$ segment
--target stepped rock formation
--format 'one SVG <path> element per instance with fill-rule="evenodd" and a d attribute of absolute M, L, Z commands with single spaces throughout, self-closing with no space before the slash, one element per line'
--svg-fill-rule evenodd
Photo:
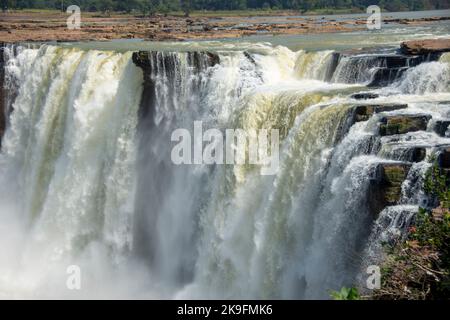
<path fill-rule="evenodd" d="M 384 136 L 387 135 L 406 134 L 404 133 L 419 131 L 426 131 L 428 123 L 432 116 L 426 115 L 414 115 L 388 116 L 382 118 L 381 122 L 380 131 L 380 135 Z"/>
<path fill-rule="evenodd" d="M 371 179 L 371 185 L 369 191 L 369 207 L 372 213 L 378 215 L 385 207 L 396 205 L 400 199 L 401 195 L 401 187 L 406 178 L 411 167 L 411 164 L 407 163 L 380 163 L 375 168 L 375 172 Z"/>
<path fill-rule="evenodd" d="M 450 39 L 429 39 L 427 40 L 417 40 L 402 42 L 401 45 L 401 51 L 406 54 L 411 55 L 424 55 L 448 52 L 450 51 Z"/>
<path fill-rule="evenodd" d="M 369 105 L 359 105 L 354 107 L 354 121 L 356 122 L 369 120 L 372 115 L 374 114 L 382 112 L 388 112 L 398 110 L 405 109 L 409 106 L 406 104 L 391 104 L 373 105 L 367 104 Z"/>

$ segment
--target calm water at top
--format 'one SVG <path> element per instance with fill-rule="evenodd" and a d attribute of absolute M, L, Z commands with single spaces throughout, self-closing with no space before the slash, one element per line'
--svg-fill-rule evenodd
<path fill-rule="evenodd" d="M 119 51 L 142 50 L 176 51 L 199 50 L 219 51 L 224 50 L 260 50 L 258 43 L 265 42 L 274 45 L 282 45 L 294 50 L 302 49 L 312 51 L 332 49 L 337 50 L 366 47 L 383 46 L 398 46 L 401 41 L 418 39 L 450 37 L 450 21 L 438 21 L 421 25 L 387 24 L 383 24 L 381 30 L 357 30 L 353 32 L 347 32 L 312 34 L 286 35 L 278 35 L 274 36 L 265 34 L 235 39 L 228 39 L 208 41 L 158 42 L 138 40 L 119 40 L 104 42 L 64 43 L 60 45 L 88 49 L 113 50 Z M 450 16 L 450 10 L 441 10 L 437 11 L 429 11 L 385 13 L 384 17 L 401 18 L 418 18 Z M 320 18 L 324 17 L 328 20 L 364 18 L 369 15 L 355 14 L 342 15 L 316 16 L 309 18 Z M 279 18 L 287 19 L 293 17 L 263 17 L 267 21 L 272 21 Z"/>

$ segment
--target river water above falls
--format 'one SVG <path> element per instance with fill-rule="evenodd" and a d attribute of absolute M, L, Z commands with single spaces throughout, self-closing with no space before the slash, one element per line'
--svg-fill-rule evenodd
<path fill-rule="evenodd" d="M 404 57 L 391 46 L 399 40 L 389 35 L 379 41 L 385 48 L 360 51 L 338 51 L 329 34 L 330 45 L 307 50 L 262 42 L 205 42 L 181 44 L 103 44 L 93 49 L 94 44 L 20 45 L 4 47 L 6 129 L 0 157 L 0 297 L 81 298 L 328 298 L 328 291 L 358 284 L 364 266 L 377 260 L 379 243 L 402 231 L 421 201 L 421 181 L 429 165 L 428 158 L 450 145 L 450 55 Z M 177 127 L 193 131 L 193 121 L 201 121 L 206 128 L 278 129 L 280 133 L 280 166 L 277 175 L 263 176 L 256 165 L 175 165 L 171 160 L 171 134 Z M 67 266 L 78 265 L 82 272 L 82 290 L 67 290 Z M 424 30 L 439 36 L 448 36 L 447 26 Z M 389 182 L 389 193 L 383 187 L 393 170 L 404 179 Z M 366 47 L 355 42 L 352 47 Z"/>

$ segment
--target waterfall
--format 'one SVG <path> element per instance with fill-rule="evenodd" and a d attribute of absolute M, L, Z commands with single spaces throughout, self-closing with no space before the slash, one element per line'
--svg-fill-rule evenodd
<path fill-rule="evenodd" d="M 369 83 L 372 79 L 377 69 L 382 67 L 386 67 L 386 61 L 382 59 L 375 55 L 364 55 L 362 56 L 352 56 L 348 57 L 346 56 L 342 57 L 333 75 L 332 82 L 352 83 Z"/>
<path fill-rule="evenodd" d="M 390 230 L 407 224 L 404 212 L 417 207 L 420 182 L 428 165 L 423 158 L 411 165 L 417 148 L 449 144 L 448 138 L 438 136 L 430 130 L 380 137 L 380 125 L 385 117 L 424 113 L 435 120 L 446 117 L 445 108 L 431 109 L 409 97 L 408 93 L 447 92 L 448 74 L 443 72 L 444 60 L 420 64 L 409 68 L 398 82 L 376 92 L 382 95 L 373 103 L 357 104 L 351 95 L 366 90 L 376 68 L 388 67 L 388 60 L 373 56 L 342 56 L 331 50 L 316 52 L 294 52 L 285 47 L 260 44 L 243 51 L 226 45 L 213 52 L 195 50 L 130 52 L 103 51 L 44 45 L 37 48 L 17 48 L 6 59 L 5 77 L 16 93 L 8 112 L 8 126 L 2 141 L 0 160 L 0 297 L 81 297 L 225 298 L 328 298 L 328 291 L 354 284 L 363 265 L 367 262 L 368 242 L 379 243 Z M 205 165 L 176 165 L 171 161 L 172 133 L 181 128 L 193 133 L 195 121 L 202 121 L 203 129 L 279 130 L 280 144 L 279 170 L 276 175 L 260 176 L 260 165 Z M 408 171 L 396 204 L 374 213 L 371 196 L 380 166 L 406 164 Z M 69 292 L 65 286 L 67 265 L 78 265 L 82 268 L 87 289 L 77 292 Z M 411 101 L 405 110 L 388 108 L 361 120 L 355 116 L 355 107 L 374 107 L 387 103 L 405 103 Z M 430 74 L 424 85 L 423 73 Z"/>
<path fill-rule="evenodd" d="M 427 93 L 431 93 L 448 92 L 450 87 L 450 59 L 448 53 L 444 53 L 439 59 L 438 61 L 426 62 L 418 65 L 406 71 L 403 75 L 393 86 L 393 90 L 408 94 L 416 94 L 421 95 Z"/>
<path fill-rule="evenodd" d="M 329 81 L 331 76 L 334 71 L 333 68 L 336 68 L 335 63 L 336 58 L 333 51 L 327 50 L 328 51 L 313 52 L 309 52 L 299 51 L 297 59 L 295 63 L 295 71 L 298 76 L 302 79 L 315 79 L 325 81 Z"/>
<path fill-rule="evenodd" d="M 404 93 L 413 94 L 421 94 L 433 92 L 448 92 L 450 84 L 450 64 L 439 62 L 430 62 L 421 64 L 407 71 L 404 76 L 398 84 L 396 88 L 397 89 Z"/>
<path fill-rule="evenodd" d="M 46 263 L 69 260 L 81 252 L 89 251 L 97 243 L 101 243 L 102 249 L 116 263 L 125 257 L 132 245 L 131 229 L 133 222 L 133 193 L 135 182 L 135 129 L 137 125 L 137 113 L 141 91 L 142 72 L 131 62 L 131 54 L 121 54 L 110 52 L 69 50 L 43 45 L 40 49 L 24 49 L 16 57 L 22 83 L 12 107 L 14 111 L 11 115 L 9 128 L 4 137 L 1 156 L 2 204 L 9 210 L 2 210 L 2 215 L 12 215 L 11 219 L 20 219 L 21 227 L 27 230 L 27 240 L 19 255 L 13 257 L 21 267 L 17 270 L 2 270 L 2 274 L 9 274 L 19 280 L 34 268 L 45 270 L 51 268 Z M 16 68 L 10 68 L 6 72 L 14 72 Z M 8 284 L 2 284 L 2 288 L 8 288 Z M 2 256 L 2 269 L 5 264 Z M 46 281 L 38 278 L 34 281 Z M 31 283 L 31 287 L 40 283 Z"/>
<path fill-rule="evenodd" d="M 14 45 L 5 45 L 3 52 L 3 61 L 7 62 L 4 68 L 5 72 L 4 79 L 4 88 L 6 93 L 6 97 L 4 97 L 4 102 L 5 114 L 9 114 L 11 111 L 11 105 L 14 99 L 18 89 L 20 81 L 23 79 L 24 75 L 20 73 L 24 71 L 17 65 L 27 63 L 24 61 L 18 61 L 18 52 L 24 49 L 20 46 L 18 47 Z"/>

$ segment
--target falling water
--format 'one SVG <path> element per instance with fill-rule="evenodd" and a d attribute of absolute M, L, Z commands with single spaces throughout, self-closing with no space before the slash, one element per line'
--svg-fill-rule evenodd
<path fill-rule="evenodd" d="M 130 52 L 96 51 L 44 45 L 39 48 L 21 48 L 7 58 L 6 84 L 18 84 L 0 154 L 1 173 L 0 297 L 53 297 L 57 296 L 183 298 L 328 298 L 328 290 L 354 284 L 363 262 L 367 243 L 400 222 L 393 208 L 374 214 L 367 205 L 372 176 L 379 164 L 388 161 L 410 161 L 395 147 L 389 147 L 390 139 L 378 137 L 378 122 L 387 114 L 402 114 L 400 110 L 376 115 L 369 120 L 354 123 L 354 100 L 348 96 L 359 91 L 372 75 L 371 70 L 384 64 L 371 56 L 363 67 L 358 67 L 345 57 L 338 61 L 333 51 L 309 53 L 261 44 L 257 50 L 220 50 L 215 53 L 199 51 L 148 51 L 137 68 Z M 205 129 L 278 129 L 280 133 L 280 168 L 275 176 L 261 176 L 256 165 L 174 165 L 171 160 L 171 133 L 182 127 L 193 132 L 193 121 L 202 121 Z M 446 92 L 449 87 L 433 85 L 435 77 L 449 81 L 448 73 L 442 72 L 442 60 L 414 67 L 381 98 L 403 104 L 407 93 L 426 95 L 435 91 Z M 424 161 L 414 165 L 403 187 L 400 208 L 416 206 L 412 181 L 423 175 Z M 82 268 L 87 288 L 78 293 L 65 289 L 66 267 L 73 264 Z M 416 139 L 425 144 L 449 143 L 448 139 L 427 131 Z M 411 104 L 407 111 L 411 113 L 423 112 L 424 106 Z M 432 111 L 432 117 L 445 117 L 444 111 Z M 373 220 L 381 231 L 373 231 Z M 433 75 L 424 79 L 415 74 Z M 96 293 L 84 290 L 100 288 Z"/>

